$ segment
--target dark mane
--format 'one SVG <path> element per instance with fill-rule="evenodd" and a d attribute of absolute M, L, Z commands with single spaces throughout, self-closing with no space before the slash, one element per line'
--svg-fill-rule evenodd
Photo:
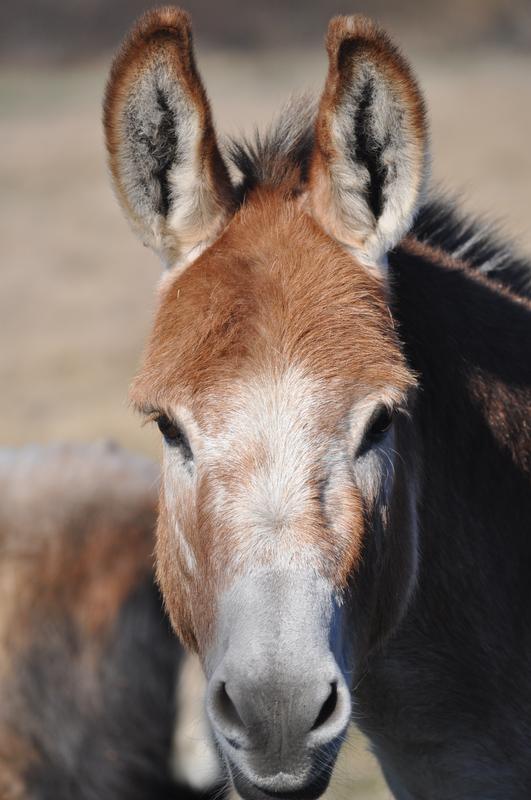
<path fill-rule="evenodd" d="M 458 201 L 440 194 L 433 193 L 418 211 L 411 233 L 422 242 L 442 250 L 454 257 L 467 262 L 470 267 L 494 279 L 520 296 L 531 297 L 531 263 L 516 254 L 511 246 L 498 233 L 496 226 L 485 220 L 468 217 L 460 211 Z M 279 187 L 297 181 L 302 184 L 306 176 L 309 157 L 313 145 L 316 108 L 315 99 L 306 95 L 292 99 L 264 133 L 256 130 L 253 136 L 230 140 L 227 147 L 228 157 L 241 175 L 240 192 L 242 201 L 247 192 L 258 186 Z"/>
<path fill-rule="evenodd" d="M 253 137 L 244 137 L 240 140 L 232 139 L 227 143 L 228 158 L 241 174 L 240 190 L 243 199 L 246 192 L 258 186 L 278 187 L 290 183 L 294 175 L 298 176 L 300 182 L 305 182 L 306 170 L 314 139 L 314 125 L 316 113 L 316 104 L 313 97 L 306 95 L 294 98 L 288 103 L 264 133 L 256 130 Z"/>
<path fill-rule="evenodd" d="M 494 279 L 520 296 L 531 298 L 531 262 L 515 254 L 512 246 L 499 237 L 496 227 L 485 220 L 477 220 L 466 217 L 459 209 L 458 203 L 447 198 L 434 196 L 421 207 L 412 229 L 412 234 L 422 242 L 441 249 L 453 256 L 466 262 L 472 268 Z"/>

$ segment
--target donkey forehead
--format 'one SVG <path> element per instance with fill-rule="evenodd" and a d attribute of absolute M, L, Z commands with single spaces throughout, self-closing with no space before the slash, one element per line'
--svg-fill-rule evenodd
<path fill-rule="evenodd" d="M 250 391 L 262 381 L 278 387 L 278 376 L 284 376 L 282 386 L 293 384 L 294 394 L 348 401 L 391 389 L 402 395 L 413 382 L 400 349 L 381 283 L 320 229 L 294 202 L 263 196 L 244 206 L 235 216 L 222 237 L 181 274 L 163 281 L 158 313 L 142 370 L 133 387 L 133 400 L 142 406 L 167 407 L 191 403 L 212 412 L 212 405 L 232 404 L 237 409 L 242 384 Z M 298 392 L 294 375 L 308 377 L 304 389 L 298 380 Z"/>

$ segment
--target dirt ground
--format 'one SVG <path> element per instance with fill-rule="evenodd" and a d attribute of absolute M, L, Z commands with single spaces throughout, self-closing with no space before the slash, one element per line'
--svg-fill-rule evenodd
<path fill-rule="evenodd" d="M 156 258 L 133 238 L 121 216 L 107 181 L 100 123 L 100 108 L 106 65 L 101 64 L 64 71 L 3 72 L 0 76 L 1 139 L 0 184 L 2 262 L 0 277 L 0 443 L 9 444 L 66 439 L 94 440 L 107 437 L 148 454 L 158 454 L 158 438 L 153 430 L 141 426 L 127 405 L 127 387 L 136 367 L 153 310 L 153 289 L 160 270 Z M 412 56 L 431 111 L 434 180 L 462 194 L 466 209 L 500 219 L 523 251 L 531 254 L 531 57 L 487 49 L 470 56 L 455 54 L 448 60 Z M 307 50 L 300 54 L 278 52 L 254 56 L 216 52 L 202 54 L 200 62 L 221 131 L 233 133 L 266 122 L 291 91 L 321 85 L 325 71 L 324 54 Z M 338 768 L 331 793 L 336 798 L 371 800 L 388 797 L 364 744 L 356 737 Z"/>

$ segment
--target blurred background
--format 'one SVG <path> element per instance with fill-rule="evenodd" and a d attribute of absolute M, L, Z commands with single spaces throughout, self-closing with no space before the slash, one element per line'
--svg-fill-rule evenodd
<path fill-rule="evenodd" d="M 127 406 L 127 387 L 135 371 L 153 311 L 153 290 L 160 271 L 155 257 L 133 238 L 120 214 L 107 178 L 100 120 L 101 99 L 112 52 L 135 17 L 152 4 L 137 0 L 19 0 L 0 4 L 0 185 L 2 262 L 0 276 L 0 443 L 11 444 L 62 439 L 88 440 L 110 438 L 144 453 L 158 455 L 158 436 L 142 427 Z M 199 63 L 221 133 L 232 134 L 265 124 L 292 91 L 322 86 L 326 67 L 322 40 L 329 17 L 337 13 L 363 12 L 376 18 L 401 42 L 417 73 L 427 99 L 431 119 L 434 181 L 461 194 L 465 210 L 498 220 L 522 252 L 531 254 L 531 0 L 367 0 L 361 5 L 338 0 L 191 0 L 184 5 L 193 14 Z M 368 800 L 389 797 L 363 744 L 356 736 L 339 767 L 331 796 Z"/>

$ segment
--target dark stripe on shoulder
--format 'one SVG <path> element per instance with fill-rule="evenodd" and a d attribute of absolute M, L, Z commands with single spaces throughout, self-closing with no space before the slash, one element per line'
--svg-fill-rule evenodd
<path fill-rule="evenodd" d="M 459 204 L 442 197 L 434 197 L 420 209 L 411 233 L 422 242 L 442 250 L 468 263 L 471 267 L 492 278 L 522 297 L 531 298 L 531 262 L 515 254 L 511 245 L 501 239 L 493 225 L 485 221 L 468 218 L 459 210 Z"/>

